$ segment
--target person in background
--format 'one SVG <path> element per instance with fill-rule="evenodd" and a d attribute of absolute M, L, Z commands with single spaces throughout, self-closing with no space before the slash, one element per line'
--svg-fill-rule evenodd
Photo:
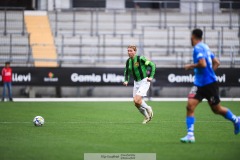
<path fill-rule="evenodd" d="M 12 70 L 10 66 L 10 62 L 7 62 L 6 61 L 5 66 L 2 70 L 2 77 L 3 87 L 2 98 L 2 102 L 4 102 L 6 97 L 6 88 L 8 89 L 8 93 L 9 101 L 13 101 L 12 94 Z"/>

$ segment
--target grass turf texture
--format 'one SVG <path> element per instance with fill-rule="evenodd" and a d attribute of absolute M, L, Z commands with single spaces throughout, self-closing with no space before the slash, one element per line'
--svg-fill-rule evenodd
<path fill-rule="evenodd" d="M 186 102 L 147 102 L 153 107 L 154 113 L 154 117 L 152 121 L 145 125 L 141 124 L 143 118 L 136 109 L 131 102 L 34 102 L 15 102 L 13 103 L 8 102 L 4 103 L 0 103 L 0 160 L 27 160 L 31 159 L 38 160 L 42 159 L 55 160 L 83 160 L 84 153 L 157 153 L 157 160 L 177 160 L 181 159 L 208 160 L 227 160 L 240 159 L 240 135 L 233 135 L 233 125 L 220 116 L 215 116 L 211 111 L 206 102 L 201 103 L 196 110 L 196 118 L 195 131 L 196 143 L 192 144 L 186 144 L 180 143 L 180 138 L 186 135 L 185 116 L 185 108 Z M 235 114 L 240 115 L 240 102 L 222 102 L 222 104 L 230 108 Z M 32 123 L 32 119 L 39 114 L 45 118 L 45 125 L 41 127 L 35 127 Z"/>

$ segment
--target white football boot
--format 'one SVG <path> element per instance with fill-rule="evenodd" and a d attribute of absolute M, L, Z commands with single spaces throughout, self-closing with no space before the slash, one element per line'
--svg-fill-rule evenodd
<path fill-rule="evenodd" d="M 148 106 L 152 109 L 147 109 L 147 110 L 149 117 L 150 120 L 148 121 L 151 121 L 153 117 L 153 111 L 151 106 Z"/>
<path fill-rule="evenodd" d="M 142 123 L 143 124 L 144 124 L 148 123 L 151 119 L 147 117 L 145 117 Z"/>

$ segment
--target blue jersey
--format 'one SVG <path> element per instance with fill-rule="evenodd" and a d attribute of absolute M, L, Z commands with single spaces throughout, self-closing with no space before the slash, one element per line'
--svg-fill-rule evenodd
<path fill-rule="evenodd" d="M 207 45 L 201 42 L 196 45 L 195 46 L 193 50 L 193 58 L 194 64 L 197 64 L 200 59 L 204 58 L 206 62 L 206 67 L 204 68 L 194 68 L 195 77 L 194 81 L 194 85 L 201 87 L 217 81 L 217 78 L 215 73 L 212 67 L 212 59 L 216 58 L 214 57 L 216 56 L 212 53 Z"/>

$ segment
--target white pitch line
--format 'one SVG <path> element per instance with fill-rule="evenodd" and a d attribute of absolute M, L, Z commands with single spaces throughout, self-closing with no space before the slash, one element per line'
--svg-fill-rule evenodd
<path fill-rule="evenodd" d="M 75 121 L 77 122 L 44 122 L 47 123 L 58 123 L 73 124 L 140 124 L 142 123 L 134 122 L 79 122 Z M 185 121 L 161 121 L 157 122 L 149 122 L 154 124 L 163 123 L 185 123 Z M 198 121 L 195 123 L 228 123 L 228 121 Z M 0 122 L 0 124 L 12 124 L 16 123 L 14 124 L 29 123 L 34 123 L 32 122 Z"/>
<path fill-rule="evenodd" d="M 17 102 L 107 102 L 105 101 L 112 102 L 110 101 L 115 102 L 119 101 L 120 102 L 131 101 L 134 99 L 132 98 L 14 98 L 14 101 Z"/>
<path fill-rule="evenodd" d="M 133 99 L 131 98 L 118 98 L 114 97 L 116 98 L 14 98 L 14 101 L 17 102 L 126 102 L 133 101 Z M 168 101 L 170 102 L 183 101 L 187 102 L 187 98 L 149 98 L 151 99 L 145 98 L 146 100 L 155 101 Z M 221 101 L 239 101 L 240 103 L 240 98 L 221 98 Z M 206 101 L 205 99 L 204 101 Z"/>

